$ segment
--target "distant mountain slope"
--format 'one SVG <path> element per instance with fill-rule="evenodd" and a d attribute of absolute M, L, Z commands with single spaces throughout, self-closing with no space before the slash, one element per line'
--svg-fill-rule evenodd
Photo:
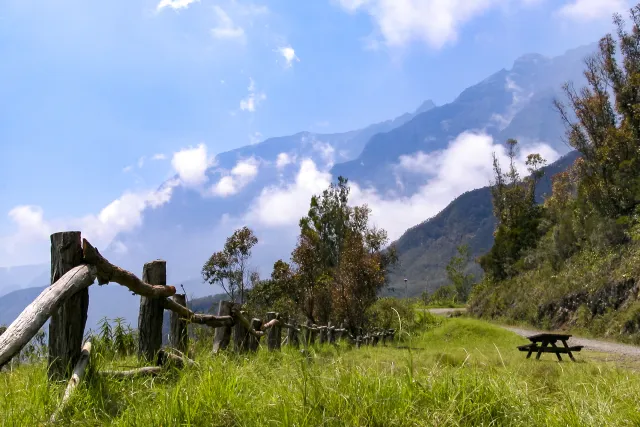
<path fill-rule="evenodd" d="M 0 268 L 0 297 L 16 290 L 44 286 L 48 284 L 50 279 L 50 266 L 47 264 L 42 264 L 38 265 L 30 265 L 10 267 L 4 267 Z"/>
<path fill-rule="evenodd" d="M 490 249 L 493 243 L 493 233 L 496 225 L 493 211 L 490 188 L 485 187 L 462 194 L 436 216 L 408 230 L 395 242 L 401 263 L 390 276 L 391 287 L 404 290 L 403 278 L 407 279 L 408 295 L 418 295 L 425 290 L 431 292 L 446 283 L 446 266 L 460 244 L 469 244 L 474 258 L 483 254 Z M 551 192 L 551 176 L 567 169 L 579 155 L 573 151 L 545 168 L 545 174 L 539 185 L 537 193 L 538 200 L 542 203 L 543 197 Z M 481 273 L 478 265 L 471 262 L 468 269 L 476 273 Z"/>
<path fill-rule="evenodd" d="M 385 133 L 374 135 L 357 159 L 334 165 L 332 169 L 332 176 L 345 176 L 361 185 L 374 187 L 380 191 L 389 191 L 411 193 L 417 189 L 413 185 L 398 190 L 397 184 L 388 176 L 393 176 L 394 170 L 400 156 L 416 154 L 421 151 L 427 153 L 446 148 L 449 143 L 463 132 L 472 130 L 485 132 L 498 141 L 514 138 L 526 141 L 544 141 L 563 155 L 570 149 L 563 143 L 564 126 L 552 103 L 555 98 L 562 99 L 561 85 L 572 80 L 579 88 L 583 83 L 584 58 L 596 50 L 597 45 L 591 44 L 567 52 L 559 57 L 549 58 L 536 54 L 525 55 L 516 60 L 510 70 L 501 70 L 475 85 L 465 90 L 452 102 L 417 115 L 405 124 Z"/>
<path fill-rule="evenodd" d="M 112 262 L 132 271 L 139 271 L 144 263 L 150 260 L 159 258 L 168 260 L 168 281 L 175 283 L 185 279 L 198 276 L 202 265 L 206 259 L 225 236 L 210 236 L 213 228 L 223 216 L 241 216 L 263 189 L 286 182 L 293 182 L 299 170 L 299 162 L 278 166 L 277 162 L 279 154 L 285 154 L 290 160 L 311 158 L 322 171 L 337 161 L 349 160 L 359 155 L 366 142 L 374 135 L 380 132 L 386 132 L 404 124 L 417 114 L 422 114 L 434 107 L 433 101 L 425 101 L 415 112 L 403 114 L 395 119 L 375 124 L 359 130 L 333 134 L 320 134 L 304 132 L 289 136 L 268 139 L 258 144 L 242 147 L 216 156 L 216 165 L 207 170 L 208 184 L 214 184 L 240 160 L 252 157 L 260 162 L 257 176 L 239 192 L 222 197 L 203 197 L 198 191 L 180 186 L 174 189 L 169 202 L 158 208 L 145 211 L 143 224 L 139 228 L 116 236 L 114 243 L 102 251 Z M 200 297 L 210 292 L 203 286 L 193 286 L 189 291 Z M 116 249 L 123 246 L 129 249 L 125 254 Z"/>
<path fill-rule="evenodd" d="M 34 288 L 29 288 L 17 290 L 0 297 L 0 325 L 9 325 L 24 309 L 28 305 L 46 288 L 44 287 L 32 287 Z"/>

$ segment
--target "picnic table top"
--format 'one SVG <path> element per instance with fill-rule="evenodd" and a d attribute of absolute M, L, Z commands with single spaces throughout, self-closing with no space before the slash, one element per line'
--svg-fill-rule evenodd
<path fill-rule="evenodd" d="M 534 342 L 547 341 L 568 340 L 572 335 L 567 334 L 545 333 L 540 333 L 527 337 L 530 341 Z"/>

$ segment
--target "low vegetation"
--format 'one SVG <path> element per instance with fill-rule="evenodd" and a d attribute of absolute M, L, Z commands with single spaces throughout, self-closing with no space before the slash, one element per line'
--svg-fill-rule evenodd
<path fill-rule="evenodd" d="M 534 195 L 543 159 L 536 155 L 529 156 L 530 176 L 521 178 L 513 166 L 518 144 L 512 140 L 508 144 L 512 161 L 507 172 L 503 172 L 498 162 L 494 161 L 493 205 L 497 223 L 494 246 L 479 260 L 485 274 L 483 282 L 474 289 L 470 306 L 472 312 L 479 316 L 525 322 L 548 328 L 568 327 L 582 329 L 590 334 L 614 336 L 629 341 L 640 342 L 640 306 L 637 301 L 638 296 L 640 243 L 640 106 L 637 95 L 640 91 L 640 4 L 631 10 L 631 32 L 619 14 L 614 17 L 617 39 L 609 34 L 601 39 L 599 52 L 585 61 L 588 86 L 577 92 L 570 84 L 565 85 L 566 105 L 558 101 L 556 105 L 567 126 L 567 142 L 581 155 L 570 168 L 552 177 L 552 191 L 542 205 L 536 204 Z"/>
<path fill-rule="evenodd" d="M 273 425 L 315 426 L 320 425 L 391 425 L 404 426 L 425 425 L 460 426 L 495 425 L 510 426 L 535 425 L 566 426 L 637 425 L 640 421 L 636 405 L 640 395 L 640 376 L 634 371 L 621 369 L 607 362 L 585 361 L 586 351 L 579 355 L 581 362 L 559 364 L 547 356 L 540 361 L 528 360 L 514 348 L 524 341 L 513 334 L 481 321 L 466 318 L 440 319 L 430 317 L 410 336 L 403 334 L 402 342 L 373 347 L 352 348 L 343 343 L 336 347 L 327 345 L 314 348 L 306 355 L 286 347 L 276 353 L 261 351 L 252 355 L 212 354 L 203 348 L 195 356 L 199 366 L 172 371 L 155 378 L 119 380 L 98 375 L 94 372 L 106 366 L 138 366 L 135 358 L 123 356 L 105 357 L 97 352 L 91 363 L 94 368 L 62 416 L 61 423 L 68 425 Z M 48 384 L 44 364 L 29 364 L 0 374 L 0 425 L 36 425 L 46 420 L 55 408 L 64 387 L 62 383 Z"/>

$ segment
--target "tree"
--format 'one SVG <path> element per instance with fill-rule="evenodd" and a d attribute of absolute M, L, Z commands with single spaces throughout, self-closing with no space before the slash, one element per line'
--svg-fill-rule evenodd
<path fill-rule="evenodd" d="M 563 87 L 568 101 L 568 106 L 557 100 L 555 104 L 567 126 L 568 143 L 582 154 L 582 160 L 579 164 L 580 182 L 578 188 L 578 197 L 586 200 L 585 211 L 594 210 L 604 218 L 616 218 L 633 214 L 640 201 L 640 177 L 637 172 L 640 167 L 640 4 L 631 9 L 632 28 L 630 32 L 625 30 L 625 23 L 620 15 L 614 15 L 614 23 L 617 28 L 618 43 L 621 62 L 617 59 L 618 51 L 614 37 L 610 33 L 600 40 L 598 52 L 587 59 L 584 74 L 589 85 L 578 92 L 569 83 Z M 578 121 L 573 121 L 569 113 L 570 107 Z"/>
<path fill-rule="evenodd" d="M 297 288 L 295 285 L 295 275 L 290 265 L 282 260 L 278 260 L 274 264 L 273 270 L 270 278 L 265 280 L 257 280 L 253 285 L 247 296 L 249 306 L 257 313 L 265 313 L 271 311 L 285 312 L 289 311 L 293 311 L 300 296 Z"/>
<path fill-rule="evenodd" d="M 490 251 L 480 258 L 480 264 L 484 271 L 489 277 L 499 281 L 512 276 L 517 270 L 515 266 L 524 250 L 535 247 L 540 235 L 539 225 L 543 214 L 542 208 L 536 204 L 535 195 L 537 185 L 542 175 L 541 167 L 546 163 L 539 154 L 531 154 L 527 157 L 526 164 L 530 175 L 522 180 L 516 168 L 517 146 L 517 141 L 510 138 L 507 142 L 507 153 L 509 160 L 509 170 L 504 173 L 495 154 L 493 156 L 494 182 L 491 188 L 495 216 L 497 221 L 494 243 Z"/>
<path fill-rule="evenodd" d="M 248 262 L 251 256 L 253 247 L 259 242 L 254 232 L 246 226 L 235 231 L 226 241 L 222 251 L 213 253 L 202 269 L 202 274 L 204 281 L 213 284 L 219 284 L 225 291 L 233 301 L 237 301 L 242 305 L 245 301 L 246 292 L 256 280 L 255 271 L 251 270 Z"/>
<path fill-rule="evenodd" d="M 457 253 L 459 254 L 453 256 L 446 267 L 447 276 L 457 295 L 460 302 L 466 302 L 468 298 L 474 283 L 474 275 L 464 273 L 466 267 L 471 257 L 469 246 L 465 244 L 457 247 Z"/>
<path fill-rule="evenodd" d="M 362 326 L 367 308 L 377 299 L 377 293 L 386 282 L 387 269 L 397 261 L 397 256 L 394 248 L 383 249 L 388 242 L 388 237 L 384 230 L 369 226 L 369 216 L 371 211 L 366 205 L 353 207 L 348 205 L 350 191 L 347 179 L 339 176 L 337 184 L 332 184 L 319 196 L 312 196 L 308 215 L 300 220 L 300 234 L 297 245 L 292 253 L 292 260 L 295 271 L 293 276 L 296 289 L 289 291 L 301 312 L 314 323 L 325 323 L 331 320 L 338 322 L 346 321 L 353 328 Z"/>

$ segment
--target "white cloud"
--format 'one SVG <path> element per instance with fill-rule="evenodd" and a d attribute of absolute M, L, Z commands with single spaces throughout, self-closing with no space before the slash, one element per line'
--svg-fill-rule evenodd
<path fill-rule="evenodd" d="M 491 118 L 492 121 L 496 123 L 499 129 L 502 130 L 508 126 L 519 111 L 530 101 L 534 94 L 533 90 L 528 91 L 521 87 L 509 76 L 507 76 L 506 81 L 505 88 L 512 93 L 512 102 L 502 114 L 494 113 Z"/>
<path fill-rule="evenodd" d="M 312 146 L 315 151 L 319 152 L 327 167 L 331 167 L 334 162 L 335 151 L 334 147 L 327 143 L 314 139 L 312 142 Z"/>
<path fill-rule="evenodd" d="M 286 46 L 276 49 L 285 60 L 286 62 L 286 67 L 291 67 L 294 61 L 295 61 L 299 62 L 299 58 L 296 56 L 295 51 L 291 46 Z"/>
<path fill-rule="evenodd" d="M 137 164 L 138 168 L 142 168 L 144 165 L 145 160 L 145 156 L 143 156 L 138 159 Z"/>
<path fill-rule="evenodd" d="M 208 179 L 206 175 L 207 169 L 214 164 L 215 158 L 208 156 L 206 144 L 201 143 L 195 148 L 190 147 L 177 152 L 173 154 L 172 163 L 173 168 L 179 176 L 181 183 L 188 187 L 196 187 L 205 183 Z"/>
<path fill-rule="evenodd" d="M 259 132 L 254 132 L 254 133 L 249 135 L 250 144 L 253 145 L 260 143 L 262 141 L 263 135 Z"/>
<path fill-rule="evenodd" d="M 283 152 L 278 154 L 276 161 L 276 168 L 281 169 L 294 162 L 295 160 L 295 156 L 291 156 L 290 154 Z"/>
<path fill-rule="evenodd" d="M 164 154 L 162 153 L 158 153 L 154 155 L 153 154 L 152 160 L 164 160 L 168 157 Z"/>
<path fill-rule="evenodd" d="M 319 171 L 312 160 L 305 158 L 302 162 L 294 183 L 283 186 L 275 186 L 264 188 L 261 193 L 254 201 L 249 211 L 245 216 L 245 220 L 260 226 L 277 227 L 296 226 L 300 218 L 307 214 L 311 196 L 320 193 L 327 188 L 331 181 L 331 175 L 327 172 Z"/>
<path fill-rule="evenodd" d="M 97 215 L 92 214 L 76 218 L 62 218 L 50 220 L 45 219 L 43 210 L 40 206 L 24 205 L 13 208 L 8 215 L 16 227 L 12 234 L 0 237 L 0 258 L 5 265 L 17 265 L 43 262 L 46 258 L 49 247 L 48 240 L 51 233 L 69 230 L 80 230 L 83 236 L 89 240 L 98 248 L 104 248 L 113 240 L 118 233 L 132 230 L 141 224 L 143 212 L 146 208 L 154 209 L 166 203 L 170 200 L 174 188 L 178 185 L 178 181 L 169 181 L 158 190 L 138 192 L 126 192 L 119 198 L 106 205 Z"/>
<path fill-rule="evenodd" d="M 129 165 L 125 167 L 124 166 L 123 171 L 125 173 L 127 173 L 131 171 L 133 167 L 130 165 Z"/>
<path fill-rule="evenodd" d="M 239 160 L 231 170 L 230 173 L 222 177 L 217 183 L 212 186 L 210 190 L 213 195 L 224 197 L 236 194 L 247 185 L 254 180 L 258 173 L 259 163 L 260 163 L 255 157 L 250 157 L 250 158 Z"/>
<path fill-rule="evenodd" d="M 442 48 L 445 44 L 456 41 L 459 29 L 466 23 L 492 8 L 515 1 L 527 4 L 535 3 L 530 0 L 338 0 L 340 5 L 346 10 L 353 13 L 359 10 L 363 10 L 370 14 L 376 25 L 378 31 L 388 46 L 398 47 L 413 41 L 421 41 L 436 49 Z M 372 41 L 368 40 L 368 45 L 372 45 Z"/>
<path fill-rule="evenodd" d="M 351 182 L 351 203 L 356 204 L 367 203 L 372 210 L 372 222 L 387 230 L 391 239 L 396 239 L 409 228 L 438 213 L 459 195 L 467 191 L 488 185 L 492 176 L 491 154 L 495 152 L 503 165 L 508 164 L 504 146 L 495 143 L 489 135 L 470 133 L 462 133 L 444 150 L 427 154 L 419 152 L 411 156 L 401 156 L 396 167 L 405 173 L 419 174 L 424 183 L 415 193 L 404 197 L 387 197 L 370 188 L 362 188 Z M 242 220 L 258 227 L 282 227 L 295 228 L 300 218 L 307 213 L 310 197 L 325 190 L 332 180 L 327 168 L 321 170 L 311 159 L 304 159 L 301 164 L 294 183 L 264 188 Z M 523 143 L 517 162 L 517 169 L 526 174 L 525 156 L 532 152 L 538 152 L 550 163 L 558 159 L 558 153 L 544 143 Z"/>
<path fill-rule="evenodd" d="M 214 9 L 218 22 L 216 27 L 211 30 L 212 35 L 216 38 L 221 39 L 233 39 L 244 40 L 245 33 L 243 28 L 235 24 L 231 18 L 221 7 L 216 5 Z"/>
<path fill-rule="evenodd" d="M 259 104 L 266 99 L 266 94 L 263 92 L 256 92 L 255 84 L 254 80 L 250 77 L 250 84 L 248 88 L 248 96 L 240 101 L 240 109 L 243 111 L 255 112 L 256 109 Z"/>
<path fill-rule="evenodd" d="M 614 13 L 623 11 L 630 6 L 628 0 L 574 0 L 558 9 L 557 14 L 570 19 L 580 21 L 591 21 L 601 19 L 610 19 Z"/>
<path fill-rule="evenodd" d="M 158 4 L 156 10 L 159 11 L 165 8 L 170 8 L 174 10 L 185 9 L 189 7 L 193 3 L 201 1 L 199 0 L 161 0 Z"/>

